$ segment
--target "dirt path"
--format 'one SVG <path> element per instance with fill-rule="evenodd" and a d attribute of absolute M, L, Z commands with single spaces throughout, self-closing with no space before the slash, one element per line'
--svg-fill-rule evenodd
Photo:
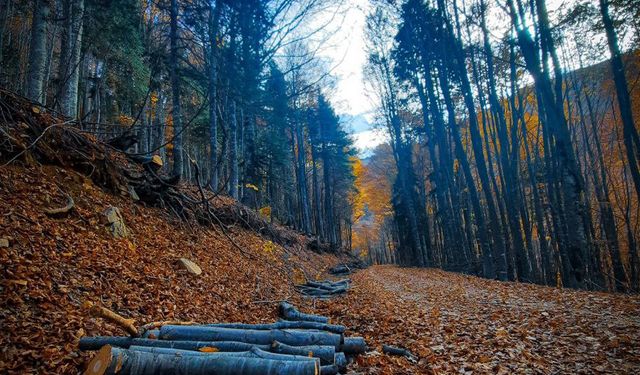
<path fill-rule="evenodd" d="M 407 347 L 422 359 L 416 364 L 402 358 L 392 358 L 375 352 L 361 359 L 357 371 L 380 373 L 578 373 L 590 374 L 599 373 L 640 373 L 640 297 L 565 290 L 524 284 L 504 283 L 435 270 L 402 269 L 388 266 L 376 266 L 356 274 L 353 292 L 348 296 L 321 306 L 324 311 L 365 336 L 378 353 L 382 342 Z M 375 370 L 367 370 L 362 366 L 373 366 Z"/>

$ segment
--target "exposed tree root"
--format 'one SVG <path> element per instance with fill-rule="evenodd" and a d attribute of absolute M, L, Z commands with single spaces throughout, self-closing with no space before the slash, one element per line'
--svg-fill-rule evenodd
<path fill-rule="evenodd" d="M 91 178 L 94 183 L 117 194 L 129 196 L 133 190 L 142 203 L 150 206 L 163 208 L 188 223 L 195 222 L 205 226 L 218 225 L 226 236 L 226 226 L 237 225 L 256 232 L 283 246 L 308 245 L 306 239 L 287 228 L 280 227 L 267 222 L 257 213 L 231 200 L 219 198 L 212 192 L 205 192 L 200 185 L 199 190 L 178 182 L 179 178 L 160 174 L 157 158 L 129 155 L 121 149 L 131 145 L 132 140 L 118 137 L 104 143 L 80 130 L 80 123 L 60 117 L 52 111 L 14 93 L 0 89 L 0 128 L 3 138 L 0 142 L 0 164 L 7 165 L 17 161 L 36 162 L 58 165 L 73 169 Z M 46 211 L 50 215 L 62 214 L 71 210 L 73 206 L 71 199 L 65 207 Z M 216 198 L 216 205 L 210 204 Z"/>

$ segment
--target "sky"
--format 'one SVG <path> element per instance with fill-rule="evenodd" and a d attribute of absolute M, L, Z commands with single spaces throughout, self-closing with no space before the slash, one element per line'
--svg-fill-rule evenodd
<path fill-rule="evenodd" d="M 343 13 L 335 19 L 337 24 L 331 37 L 328 42 L 330 47 L 322 50 L 319 55 L 332 61 L 332 73 L 337 79 L 337 86 L 333 94 L 330 98 L 332 104 L 341 118 L 346 129 L 350 131 L 354 140 L 354 144 L 362 157 L 368 156 L 373 148 L 386 140 L 379 130 L 374 130 L 371 124 L 375 107 L 366 93 L 365 85 L 363 79 L 363 70 L 366 60 L 364 33 L 365 16 L 372 9 L 369 0 L 344 0 L 342 7 Z"/>
<path fill-rule="evenodd" d="M 319 56 L 331 61 L 332 73 L 337 80 L 337 87 L 329 99 L 340 116 L 346 129 L 350 132 L 361 157 L 368 157 L 375 146 L 387 141 L 383 131 L 374 129 L 372 125 L 376 105 L 371 100 L 371 96 L 366 94 L 366 87 L 363 80 L 363 68 L 367 58 L 365 49 L 364 28 L 366 15 L 373 9 L 368 0 L 342 0 L 340 17 L 336 17 L 329 28 L 331 36 L 326 42 L 328 47 L 319 51 Z M 548 11 L 552 14 L 576 1 L 574 0 L 547 0 Z M 500 25 L 504 25 L 504 19 L 489 19 L 494 31 L 500 35 Z M 330 14 L 324 14 L 321 18 L 330 17 Z"/>

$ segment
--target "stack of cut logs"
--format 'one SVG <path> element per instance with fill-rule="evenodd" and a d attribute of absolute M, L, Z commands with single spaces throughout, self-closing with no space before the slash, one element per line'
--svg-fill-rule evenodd
<path fill-rule="evenodd" d="M 296 290 L 303 295 L 314 298 L 325 299 L 346 293 L 350 286 L 350 279 L 343 279 L 335 282 L 329 280 L 319 281 L 308 281 L 304 284 L 296 285 Z"/>
<path fill-rule="evenodd" d="M 82 337 L 79 344 L 80 350 L 100 350 L 91 361 L 85 374 L 120 374 L 125 375 L 180 374 L 200 375 L 209 374 L 289 374 L 298 375 L 337 374 L 346 369 L 347 357 L 364 353 L 367 347 L 363 337 L 344 337 L 345 326 L 330 324 L 327 317 L 302 313 L 289 303 L 283 302 L 279 307 L 282 321 L 266 324 L 220 323 L 212 324 L 174 323 L 155 323 L 143 327 L 141 337 Z"/>
<path fill-rule="evenodd" d="M 341 276 L 350 274 L 358 269 L 364 269 L 368 265 L 358 259 L 347 262 L 339 264 L 329 269 L 329 273 L 336 276 Z"/>
<path fill-rule="evenodd" d="M 329 270 L 329 274 L 330 273 L 337 276 L 342 275 L 346 275 L 351 273 L 351 271 L 350 267 L 346 264 L 339 264 Z"/>

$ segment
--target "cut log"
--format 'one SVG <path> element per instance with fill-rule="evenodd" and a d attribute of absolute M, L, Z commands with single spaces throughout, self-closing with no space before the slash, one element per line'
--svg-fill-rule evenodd
<path fill-rule="evenodd" d="M 349 278 L 344 278 L 330 283 L 337 284 L 349 284 L 351 283 L 351 279 Z"/>
<path fill-rule="evenodd" d="M 130 335 L 135 337 L 139 336 L 138 329 L 134 326 L 135 320 L 131 319 L 127 319 L 112 311 L 106 308 L 98 306 L 89 301 L 84 303 L 83 307 L 89 310 L 90 314 L 96 317 L 100 317 L 110 321 L 125 329 Z"/>
<path fill-rule="evenodd" d="M 334 275 L 343 275 L 351 273 L 351 269 L 347 266 L 343 264 L 340 264 L 330 269 L 329 272 L 330 273 Z"/>
<path fill-rule="evenodd" d="M 340 352 L 336 352 L 338 353 L 335 353 L 333 364 L 337 366 L 340 371 L 342 371 L 346 370 L 346 369 L 348 362 L 346 357 L 344 353 Z"/>
<path fill-rule="evenodd" d="M 274 341 L 278 341 L 293 346 L 318 345 L 328 345 L 339 347 L 343 341 L 342 335 L 322 331 L 312 330 L 246 330 L 216 327 L 196 326 L 178 326 L 171 325 L 161 327 L 160 332 L 160 339 L 165 340 L 217 341 L 236 341 L 254 344 L 270 344 Z"/>
<path fill-rule="evenodd" d="M 143 346 L 132 345 L 127 349 L 134 351 L 144 352 L 156 354 L 163 354 L 180 356 L 181 355 L 206 356 L 212 356 L 216 358 L 222 358 L 232 356 L 241 357 L 245 357 L 250 356 L 245 353 L 249 353 L 249 351 L 233 352 L 200 351 L 198 350 L 188 350 L 172 348 L 163 347 Z"/>
<path fill-rule="evenodd" d="M 335 282 L 329 280 L 319 281 L 308 281 L 304 284 L 296 285 L 296 290 L 303 295 L 316 298 L 330 298 L 347 292 L 350 286 L 350 279 L 343 279 Z"/>
<path fill-rule="evenodd" d="M 409 351 L 409 350 L 393 346 L 387 345 L 383 345 L 382 347 L 383 353 L 390 355 L 398 356 L 402 356 L 406 357 L 412 361 L 417 361 L 418 359 L 419 358 Z"/>
<path fill-rule="evenodd" d="M 334 365 L 328 365 L 324 366 L 321 366 L 320 369 L 320 374 L 323 375 L 335 375 L 339 374 L 339 370 L 338 366 Z"/>
<path fill-rule="evenodd" d="M 334 325 L 322 323 L 306 321 L 295 321 L 281 320 L 275 323 L 261 324 L 228 323 L 205 324 L 204 326 L 240 329 L 273 330 L 271 329 L 312 329 L 331 332 L 339 334 L 344 333 L 346 327 L 339 325 Z"/>
<path fill-rule="evenodd" d="M 297 355 L 280 354 L 264 351 L 256 347 L 252 347 L 249 351 L 235 352 L 208 352 L 167 348 L 140 346 L 131 345 L 129 350 L 158 354 L 164 354 L 178 356 L 207 356 L 220 359 L 231 357 L 247 357 L 287 361 L 302 361 L 317 362 L 318 366 L 320 366 L 320 359 L 312 357 Z"/>
<path fill-rule="evenodd" d="M 160 334 L 160 333 L 159 329 L 150 329 L 152 330 L 147 330 L 143 332 L 142 337 L 145 338 L 154 339 L 158 339 Z"/>
<path fill-rule="evenodd" d="M 97 350 L 106 345 L 123 348 L 128 348 L 135 345 L 136 346 L 159 347 L 180 349 L 187 350 L 199 350 L 202 348 L 212 348 L 218 351 L 225 352 L 234 352 L 247 351 L 256 346 L 264 350 L 269 350 L 272 345 L 258 345 L 240 342 L 226 341 L 174 341 L 140 338 L 102 336 L 94 337 L 82 337 L 79 342 L 79 350 Z"/>
<path fill-rule="evenodd" d="M 361 354 L 367 351 L 367 347 L 366 343 L 363 337 L 348 337 L 344 339 L 344 343 L 341 347 L 341 351 L 348 355 L 352 355 Z"/>
<path fill-rule="evenodd" d="M 257 358 L 277 360 L 300 361 L 311 361 L 318 364 L 318 368 L 320 365 L 320 359 L 312 356 L 298 355 L 286 354 L 274 353 L 262 350 L 254 346 L 249 352 L 253 356 Z"/>
<path fill-rule="evenodd" d="M 333 296 L 347 292 L 348 288 L 345 287 L 329 288 L 328 287 L 322 288 L 315 287 L 302 285 L 303 286 L 296 286 L 297 290 L 304 294 L 310 295 L 327 296 Z"/>
<path fill-rule="evenodd" d="M 305 355 L 315 357 L 321 359 L 321 364 L 325 365 L 334 364 L 336 359 L 336 349 L 334 346 L 321 345 L 307 346 L 291 346 L 275 341 L 270 347 L 269 351 L 276 353 L 285 354 Z"/>
<path fill-rule="evenodd" d="M 167 325 L 198 325 L 198 323 L 191 321 L 177 321 L 171 320 L 173 321 L 158 321 L 145 324 L 142 328 L 143 331 L 151 330 L 156 329 L 162 326 Z"/>
<path fill-rule="evenodd" d="M 99 350 L 90 361 L 88 366 L 83 375 L 100 375 L 105 374 L 112 360 L 112 346 L 106 345 Z"/>
<path fill-rule="evenodd" d="M 248 351 L 255 347 L 262 350 L 274 353 L 303 356 L 310 356 L 321 359 L 321 365 L 337 364 L 342 367 L 342 359 L 345 356 L 341 353 L 336 353 L 334 346 L 319 345 L 299 346 L 291 346 L 276 341 L 269 345 L 262 345 L 239 342 L 227 341 L 174 341 L 124 337 L 97 336 L 95 337 L 82 337 L 79 342 L 79 349 L 84 351 L 93 350 L 98 350 L 106 345 L 122 348 L 129 348 L 132 346 L 139 346 L 165 348 L 171 348 L 184 350 L 197 351 L 207 348 L 219 352 L 241 352 Z M 344 362 L 346 366 L 346 358 Z"/>
<path fill-rule="evenodd" d="M 330 282 L 326 282 L 307 281 L 306 284 L 307 286 L 311 286 L 316 288 L 323 289 L 330 291 L 334 291 L 335 289 L 348 288 L 349 284 L 348 282 L 340 282 L 336 283 Z"/>
<path fill-rule="evenodd" d="M 286 302 L 281 302 L 279 306 L 280 313 L 281 317 L 287 320 L 298 321 L 310 321 L 322 323 L 329 323 L 329 318 L 317 315 L 303 313 L 299 311 L 292 305 Z"/>
<path fill-rule="evenodd" d="M 92 360 L 86 374 L 94 375 L 101 374 L 140 375 L 176 374 L 205 375 L 213 374 L 220 375 L 229 375 L 233 374 L 244 375 L 264 374 L 269 375 L 289 374 L 294 375 L 315 375 L 321 372 L 317 362 L 311 361 L 289 361 L 266 359 L 261 358 L 232 356 L 221 359 L 210 355 L 188 355 L 180 356 L 168 354 L 157 354 L 105 346 Z M 109 363 L 105 368 L 104 363 Z"/>

